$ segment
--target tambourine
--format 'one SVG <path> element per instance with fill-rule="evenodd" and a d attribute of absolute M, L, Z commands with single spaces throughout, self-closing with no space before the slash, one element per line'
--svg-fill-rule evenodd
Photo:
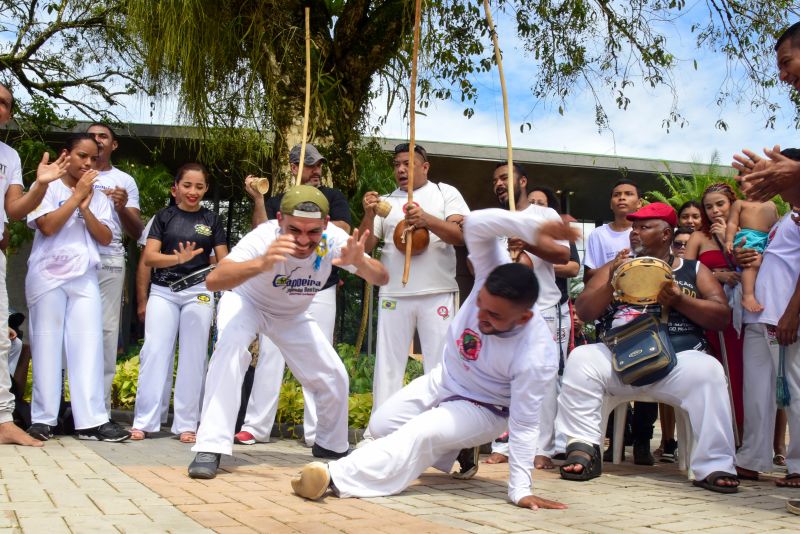
<path fill-rule="evenodd" d="M 169 285 L 171 292 L 178 292 L 194 286 L 204 282 L 207 276 L 215 267 L 215 265 L 211 265 L 204 268 L 193 272 L 176 281 Z"/>
<path fill-rule="evenodd" d="M 653 304 L 657 302 L 656 298 L 664 283 L 674 281 L 673 273 L 670 265 L 665 261 L 652 257 L 640 257 L 627 260 L 619 266 L 613 274 L 611 284 L 614 290 L 614 299 L 621 302 L 640 305 Z"/>
<path fill-rule="evenodd" d="M 393 239 L 395 246 L 399 251 L 404 252 L 409 234 L 413 236 L 411 255 L 415 256 L 420 254 L 426 250 L 430 241 L 430 236 L 427 228 L 417 228 L 413 227 L 409 228 L 405 219 L 402 219 L 397 225 L 394 230 Z"/>

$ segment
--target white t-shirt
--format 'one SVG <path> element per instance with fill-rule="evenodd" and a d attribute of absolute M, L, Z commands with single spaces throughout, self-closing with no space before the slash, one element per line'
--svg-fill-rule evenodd
<path fill-rule="evenodd" d="M 142 233 L 136 243 L 143 248 L 146 244 L 147 238 L 148 238 L 151 227 L 153 223 L 154 217 L 151 217 L 145 225 Z"/>
<path fill-rule="evenodd" d="M 278 263 L 272 269 L 249 279 L 232 290 L 252 303 L 254 307 L 271 317 L 285 317 L 297 315 L 305 312 L 316 294 L 324 285 L 330 274 L 333 259 L 340 256 L 342 247 L 347 243 L 348 234 L 333 224 L 328 224 L 316 253 L 307 258 L 301 259 L 288 256 L 286 261 Z M 272 220 L 260 225 L 242 238 L 223 261 L 245 262 L 265 255 L 272 242 L 281 234 L 279 222 Z M 340 267 L 350 272 L 357 271 L 352 265 Z"/>
<path fill-rule="evenodd" d="M 530 243 L 535 243 L 538 224 L 550 219 L 542 210 L 513 213 L 500 209 L 474 211 L 466 218 L 464 233 L 471 261 L 475 272 L 475 283 L 472 291 L 456 315 L 447 333 L 443 355 L 442 384 L 448 392 L 468 399 L 509 408 L 509 496 L 515 504 L 523 497 L 531 494 L 533 460 L 535 456 L 541 404 L 547 385 L 556 380 L 558 365 L 558 350 L 548 327 L 539 313 L 534 312 L 534 317 L 527 323 L 503 334 L 487 335 L 480 332 L 478 318 L 477 295 L 489 274 L 496 266 L 510 262 L 510 257 L 497 235 L 515 235 Z"/>
<path fill-rule="evenodd" d="M 759 303 L 764 306 L 764 310 L 758 314 L 744 310 L 743 323 L 761 323 L 776 326 L 787 306 L 797 284 L 800 273 L 800 228 L 791 217 L 792 212 L 789 212 L 771 229 L 769 243 L 764 252 L 761 266 L 758 272 L 755 289 L 755 296 Z"/>
<path fill-rule="evenodd" d="M 403 287 L 402 278 L 405 259 L 405 250 L 398 250 L 394 244 L 393 237 L 395 228 L 404 218 L 403 207 L 407 202 L 407 192 L 397 189 L 390 194 L 380 197 L 392 205 L 392 210 L 386 218 L 375 216 L 373 232 L 376 237 L 384 240 L 381 256 L 381 261 L 389 272 L 390 278 L 388 284 L 380 288 L 380 296 L 385 297 L 397 297 L 443 293 L 459 291 L 455 278 L 456 266 L 456 257 L 454 247 L 444 242 L 430 231 L 430 243 L 426 250 L 411 259 L 411 272 L 407 286 Z M 414 201 L 426 212 L 440 219 L 444 220 L 453 215 L 465 215 L 469 213 L 469 209 L 459 191 L 453 187 L 443 183 L 437 184 L 429 182 L 413 192 Z"/>
<path fill-rule="evenodd" d="M 553 264 L 544 260 L 530 253 L 526 252 L 533 264 L 533 270 L 539 284 L 539 295 L 537 299 L 537 307 L 540 309 L 547 309 L 559 303 L 561 299 L 561 292 L 556 284 L 554 268 Z M 559 222 L 563 222 L 559 214 L 553 209 L 532 204 L 522 212 L 530 211 L 535 215 L 544 219 Z M 558 241 L 569 251 L 569 242 L 565 240 L 566 241 Z"/>
<path fill-rule="evenodd" d="M 5 212 L 5 195 L 10 185 L 18 185 L 23 186 L 22 177 L 21 161 L 17 152 L 5 143 L 0 141 L 0 220 L 6 221 Z"/>
<path fill-rule="evenodd" d="M 105 190 L 120 187 L 125 189 L 128 195 L 126 208 L 131 208 L 140 209 L 139 200 L 139 191 L 134 179 L 128 174 L 113 166 L 110 170 L 100 172 L 94 186 L 95 190 Z M 112 242 L 107 246 L 98 245 L 99 253 L 103 255 L 123 256 L 125 252 L 122 242 L 123 231 L 119 215 L 113 207 L 112 201 L 112 208 L 113 226 L 111 227 L 112 233 Z"/>
<path fill-rule="evenodd" d="M 100 260 L 97 243 L 87 229 L 79 209 L 75 210 L 58 232 L 50 236 L 45 236 L 38 228 L 36 219 L 59 208 L 74 193 L 60 179 L 50 183 L 40 205 L 26 217 L 28 226 L 36 231 L 28 263 L 28 272 L 26 278 L 26 296 L 29 307 L 34 305 L 42 295 L 68 281 L 96 268 Z M 111 203 L 104 194 L 95 191 L 89 205 L 90 210 L 99 222 L 110 228 L 113 224 Z"/>
<path fill-rule="evenodd" d="M 593 231 L 589 236 L 586 246 L 584 258 L 584 266 L 591 269 L 596 269 L 604 265 L 613 259 L 619 251 L 626 248 L 630 248 L 630 241 L 629 236 L 631 228 L 618 232 L 611 229 L 610 224 L 604 224 Z"/>

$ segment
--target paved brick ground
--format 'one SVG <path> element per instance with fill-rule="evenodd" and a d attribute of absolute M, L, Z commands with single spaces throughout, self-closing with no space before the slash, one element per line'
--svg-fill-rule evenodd
<path fill-rule="evenodd" d="M 236 448 L 236 457 L 223 460 L 223 471 L 214 481 L 193 481 L 186 476 L 186 467 L 193 456 L 188 447 L 164 433 L 146 441 L 117 444 L 82 442 L 67 437 L 48 442 L 43 449 L 0 446 L 0 530 L 53 534 L 63 532 L 321 532 L 441 533 L 462 532 L 621 533 L 707 532 L 711 533 L 800 532 L 800 517 L 785 512 L 785 500 L 800 492 L 776 488 L 770 477 L 761 482 L 745 482 L 737 495 L 721 495 L 694 488 L 674 466 L 664 465 L 648 468 L 625 464 L 619 467 L 609 466 L 602 477 L 587 483 L 561 481 L 554 472 L 536 472 L 536 494 L 568 503 L 570 510 L 535 512 L 514 507 L 506 501 L 507 466 L 482 465 L 477 479 L 461 482 L 431 471 L 400 496 L 371 499 L 337 499 L 331 496 L 318 503 L 299 499 L 290 492 L 289 480 L 299 467 L 311 459 L 309 450 L 290 440 Z"/>

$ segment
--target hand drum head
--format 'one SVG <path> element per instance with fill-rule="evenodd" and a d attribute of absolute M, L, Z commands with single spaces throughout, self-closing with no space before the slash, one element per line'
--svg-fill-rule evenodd
<path fill-rule="evenodd" d="M 406 232 L 407 224 L 403 219 L 395 228 L 393 239 L 395 245 L 400 252 L 405 252 L 406 243 L 406 239 L 412 235 L 412 256 L 419 255 L 427 249 L 430 240 L 429 231 L 425 228 L 415 228 L 410 232 Z"/>
<path fill-rule="evenodd" d="M 611 282 L 614 292 L 615 300 L 626 303 L 643 305 L 656 303 L 656 298 L 663 284 L 673 280 L 672 268 L 665 261 L 652 257 L 641 257 L 627 260 L 619 266 L 613 275 Z"/>

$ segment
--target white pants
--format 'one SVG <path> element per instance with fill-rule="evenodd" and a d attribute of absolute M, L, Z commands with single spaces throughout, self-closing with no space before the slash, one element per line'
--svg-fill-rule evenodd
<path fill-rule="evenodd" d="M 611 352 L 603 343 L 578 347 L 571 353 L 564 372 L 556 424 L 557 430 L 572 439 L 594 444 L 602 444 L 605 429 L 601 429 L 602 408 L 605 396 L 641 394 L 681 408 L 688 413 L 695 437 L 690 464 L 695 476 L 699 480 L 716 471 L 734 473 L 734 441 L 731 423 L 731 409 L 722 365 L 714 358 L 702 352 L 691 350 L 678 353 L 676 366 L 666 377 L 652 384 L 637 387 L 623 384 L 612 367 Z"/>
<path fill-rule="evenodd" d="M 10 342 L 10 347 L 8 355 L 8 372 L 12 377 L 16 371 L 16 370 L 23 347 L 22 339 L 16 338 Z"/>
<path fill-rule="evenodd" d="M 214 296 L 202 283 L 175 293 L 165 286 L 152 285 L 146 309 L 145 340 L 140 355 L 140 367 L 133 427 L 146 432 L 158 431 L 162 420 L 163 400 L 166 390 L 165 381 L 171 382 L 172 378 L 170 371 L 174 357 L 175 340 L 178 335 L 178 368 L 175 383 L 173 433 L 194 432 L 198 426 L 203 384 L 206 370 L 209 332 L 214 313 Z"/>
<path fill-rule="evenodd" d="M 101 255 L 101 263 L 97 273 L 102 305 L 102 323 L 104 362 L 104 397 L 106 409 L 109 414 L 111 409 L 111 389 L 116 370 L 117 352 L 119 337 L 119 327 L 123 292 L 125 277 L 125 256 Z"/>
<path fill-rule="evenodd" d="M 556 374 L 552 383 L 548 385 L 548 390 L 542 400 L 537 449 L 536 455 L 551 457 L 556 454 L 556 439 L 555 422 L 558 406 L 557 401 L 560 377 Z M 563 348 L 568 342 L 568 334 L 564 337 L 563 324 L 559 328 L 559 320 L 562 319 L 559 305 L 555 305 L 545 309 L 537 311 L 544 319 L 555 342 L 561 344 Z M 502 442 L 492 441 L 492 452 L 509 456 L 509 442 Z M 562 438 L 559 442 L 565 442 Z M 566 355 L 566 350 L 562 353 Z"/>
<path fill-rule="evenodd" d="M 742 468 L 764 472 L 772 471 L 773 443 L 776 406 L 776 379 L 779 356 L 779 348 L 775 335 L 769 335 L 765 324 L 748 324 L 745 329 L 744 346 L 744 380 L 743 384 L 744 418 L 743 442 L 736 456 L 736 464 Z M 789 405 L 785 408 L 789 427 L 789 442 L 787 447 L 786 464 L 789 473 L 800 473 L 800 341 L 785 348 L 785 370 L 791 398 Z"/>
<path fill-rule="evenodd" d="M 10 343 L 7 326 L 9 314 L 8 309 L 8 297 L 6 289 L 6 258 L 5 253 L 0 251 L 0 362 L 0 424 L 13 421 L 14 397 L 10 390 L 11 388 L 11 380 L 8 362 Z"/>
<path fill-rule="evenodd" d="M 30 318 L 30 333 L 33 369 L 33 387 L 31 407 L 31 422 L 56 426 L 62 391 L 62 347 L 67 363 L 71 404 L 76 430 L 96 427 L 107 422 L 108 417 L 103 398 L 103 364 L 101 304 L 96 272 L 92 270 L 42 295 L 34 305 L 29 304 Z"/>
<path fill-rule="evenodd" d="M 480 445 L 499 435 L 507 425 L 507 420 L 484 407 L 465 400 L 441 402 L 454 394 L 441 386 L 442 367 L 440 366 L 430 373 L 414 380 L 384 403 L 372 416 L 369 426 L 370 433 L 376 439 L 355 450 L 346 457 L 328 464 L 332 479 L 341 497 L 373 497 L 397 494 L 405 489 L 430 466 L 448 473 L 461 449 Z"/>
<path fill-rule="evenodd" d="M 259 337 L 259 354 L 252 388 L 242 429 L 251 433 L 257 441 L 268 442 L 277 410 L 285 364 L 285 359 L 275 344 L 266 335 Z M 316 293 L 307 311 L 320 327 L 329 344 L 332 344 L 336 313 L 336 285 Z M 304 435 L 306 444 L 313 445 L 316 435 L 317 415 L 313 396 L 303 388 L 304 404 Z"/>
<path fill-rule="evenodd" d="M 236 418 L 241 403 L 241 385 L 251 358 L 248 347 L 257 334 L 264 334 L 272 340 L 286 359 L 286 364 L 302 385 L 324 409 L 318 411 L 318 418 L 316 442 L 319 446 L 338 452 L 345 452 L 348 448 L 348 400 L 349 382 L 346 370 L 339 356 L 332 348 L 317 324 L 308 313 L 286 317 L 270 317 L 259 311 L 248 299 L 228 290 L 220 299 L 217 318 L 218 340 L 209 366 L 204 395 L 202 417 L 193 451 L 231 454 Z"/>
<path fill-rule="evenodd" d="M 440 293 L 436 294 L 405 297 L 381 297 L 378 315 L 378 329 L 373 388 L 373 412 L 391 396 L 402 388 L 411 343 L 414 338 L 415 328 L 419 333 L 423 357 L 424 372 L 428 373 L 441 362 L 445 335 L 455 313 L 456 293 Z"/>

